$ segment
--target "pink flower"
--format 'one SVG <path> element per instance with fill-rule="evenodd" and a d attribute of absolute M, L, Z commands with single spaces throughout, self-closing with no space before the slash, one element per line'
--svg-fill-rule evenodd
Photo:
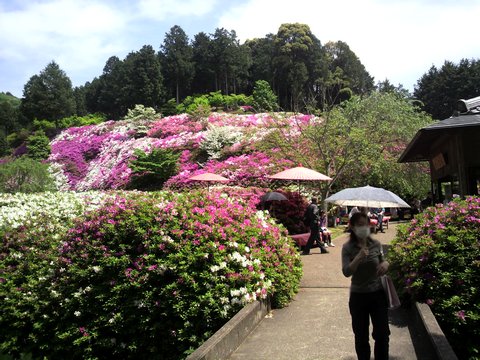
<path fill-rule="evenodd" d="M 456 313 L 457 319 L 458 317 L 461 321 L 465 321 L 466 316 L 464 310 L 461 310 Z"/>

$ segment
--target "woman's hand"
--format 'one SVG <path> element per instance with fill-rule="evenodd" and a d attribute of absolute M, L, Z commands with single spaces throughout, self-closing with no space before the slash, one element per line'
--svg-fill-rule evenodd
<path fill-rule="evenodd" d="M 385 275 L 388 270 L 389 266 L 389 265 L 388 261 L 384 261 L 378 265 L 377 268 L 377 276 L 380 276 Z"/>
<path fill-rule="evenodd" d="M 360 250 L 356 257 L 357 257 L 358 261 L 360 262 L 366 260 L 369 254 L 369 249 L 365 246 L 363 246 Z"/>

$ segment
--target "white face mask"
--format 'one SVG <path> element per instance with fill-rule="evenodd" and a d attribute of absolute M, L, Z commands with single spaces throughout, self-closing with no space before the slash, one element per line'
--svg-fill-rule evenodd
<path fill-rule="evenodd" d="M 358 227 L 354 227 L 353 230 L 355 234 L 358 238 L 365 239 L 370 235 L 370 227 L 366 226 L 356 226 Z"/>

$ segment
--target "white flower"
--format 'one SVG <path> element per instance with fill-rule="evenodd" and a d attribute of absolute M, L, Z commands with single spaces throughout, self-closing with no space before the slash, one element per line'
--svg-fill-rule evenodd
<path fill-rule="evenodd" d="M 79 311 L 75 311 L 74 314 L 75 316 L 79 317 L 81 314 L 81 312 Z"/>
<path fill-rule="evenodd" d="M 101 267 L 99 266 L 93 266 L 92 268 L 95 273 L 99 273 L 101 271 Z"/>

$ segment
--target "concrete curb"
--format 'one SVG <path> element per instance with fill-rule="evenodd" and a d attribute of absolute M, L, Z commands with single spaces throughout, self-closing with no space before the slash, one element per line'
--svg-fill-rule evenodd
<path fill-rule="evenodd" d="M 225 359 L 229 357 L 240 345 L 255 327 L 260 323 L 271 308 L 269 299 L 250 303 L 242 309 L 210 338 L 185 359 L 190 360 L 204 360 Z"/>
<path fill-rule="evenodd" d="M 429 340 L 432 353 L 435 353 L 436 359 L 441 360 L 458 360 L 458 359 L 451 346 L 445 336 L 437 321 L 428 304 L 425 304 L 416 302 L 414 305 L 414 312 L 416 313 L 416 317 L 415 321 L 417 326 L 421 329 L 425 337 Z"/>

